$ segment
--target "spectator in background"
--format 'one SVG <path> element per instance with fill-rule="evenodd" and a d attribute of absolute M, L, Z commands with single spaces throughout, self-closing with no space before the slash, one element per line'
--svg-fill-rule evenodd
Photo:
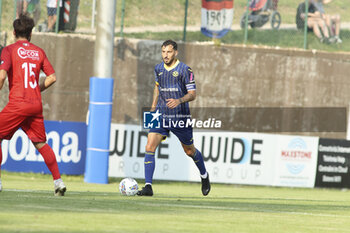
<path fill-rule="evenodd" d="M 307 26 L 309 31 L 313 31 L 317 38 L 323 43 L 331 43 L 331 42 L 328 29 L 325 21 L 317 10 L 313 2 L 317 0 L 310 0 L 308 7 L 308 13 Z M 305 2 L 299 4 L 297 9 L 296 20 L 297 28 L 301 30 L 305 29 L 304 28 L 305 22 L 305 10 L 306 6 Z"/>
<path fill-rule="evenodd" d="M 320 14 L 322 19 L 324 19 L 329 30 L 331 37 L 331 41 L 335 43 L 342 43 L 342 41 L 339 36 L 340 30 L 340 15 L 338 14 L 334 15 L 330 15 L 325 13 L 324 6 L 323 4 L 327 4 L 333 1 L 334 0 L 316 0 L 313 4 L 315 5 L 316 9 Z"/>
<path fill-rule="evenodd" d="M 26 7 L 24 5 L 25 0 L 16 0 L 16 19 L 20 17 L 19 16 L 24 13 L 25 13 L 26 9 Z"/>
<path fill-rule="evenodd" d="M 41 9 L 40 8 L 40 0 L 16 0 L 16 20 L 22 14 L 26 14 L 31 17 L 33 18 L 35 26 L 37 24 L 40 18 Z"/>
<path fill-rule="evenodd" d="M 57 18 L 57 2 L 59 1 L 59 6 L 62 7 L 62 0 L 51 0 L 47 0 L 47 6 L 48 22 L 48 26 L 47 30 L 50 32 L 52 32 Z"/>
<path fill-rule="evenodd" d="M 41 13 L 40 0 L 25 0 L 23 3 L 23 8 L 25 9 L 25 13 L 27 13 L 34 21 L 34 23 L 36 26 L 40 18 Z"/>

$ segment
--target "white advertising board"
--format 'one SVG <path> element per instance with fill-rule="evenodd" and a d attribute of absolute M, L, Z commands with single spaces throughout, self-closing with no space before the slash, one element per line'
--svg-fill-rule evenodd
<path fill-rule="evenodd" d="M 147 131 L 143 130 L 141 126 L 133 125 L 111 124 L 110 148 L 109 167 L 109 177 L 131 177 L 144 179 L 144 158 L 145 148 L 147 141 Z M 153 179 L 166 180 L 172 180 L 187 181 L 189 176 L 189 164 L 192 160 L 189 159 L 184 152 L 178 139 L 172 134 L 157 148 L 155 162 L 156 167 Z"/>
<path fill-rule="evenodd" d="M 318 137 L 308 137 L 253 133 L 227 132 L 194 132 L 194 143 L 197 149 L 201 151 L 212 182 L 219 183 L 284 186 L 293 187 L 314 187 L 316 172 Z M 144 156 L 147 139 L 147 131 L 143 130 L 141 126 L 117 124 L 111 124 L 109 171 L 109 177 L 130 177 L 144 179 Z M 171 134 L 156 150 L 156 166 L 153 178 L 159 180 L 190 181 L 200 181 L 199 172 L 192 159 L 186 156 L 176 135 Z"/>
<path fill-rule="evenodd" d="M 234 133 L 220 132 L 206 133 L 194 132 L 194 145 L 202 152 L 207 170 L 210 174 L 211 181 L 219 183 L 250 184 L 263 185 L 271 185 L 273 181 L 273 171 L 274 143 L 276 140 L 276 135 L 249 133 Z M 145 148 L 147 141 L 147 131 L 145 131 L 139 126 L 131 125 L 111 124 L 109 171 L 109 177 L 125 177 L 144 178 L 144 158 Z M 178 139 L 172 133 L 165 141 L 164 140 L 156 152 L 156 165 L 154 179 L 165 180 L 188 181 L 200 181 L 199 172 L 192 159 L 186 156 Z"/>
<path fill-rule="evenodd" d="M 275 135 L 252 133 L 217 132 L 211 133 L 207 132 L 203 133 L 196 132 L 194 135 L 194 145 L 201 151 L 204 158 L 206 167 L 210 175 L 211 181 L 219 183 L 249 184 L 256 185 L 271 185 L 273 180 L 273 175 L 272 171 L 273 167 L 272 163 L 274 155 L 274 141 L 277 139 Z M 191 163 L 190 166 L 192 170 L 190 180 L 194 180 L 198 175 L 195 169 L 195 165 Z"/>
<path fill-rule="evenodd" d="M 277 186 L 300 187 L 314 187 L 315 183 L 317 161 L 318 137 L 311 137 L 291 136 L 279 135 L 276 144 L 277 152 L 275 156 L 275 169 L 274 181 L 273 185 Z"/>

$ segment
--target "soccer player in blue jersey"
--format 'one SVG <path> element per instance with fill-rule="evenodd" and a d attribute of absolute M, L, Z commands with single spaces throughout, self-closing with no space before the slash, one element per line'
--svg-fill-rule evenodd
<path fill-rule="evenodd" d="M 202 193 L 205 197 L 210 191 L 210 186 L 209 175 L 206 170 L 203 158 L 201 152 L 194 147 L 193 140 L 193 130 L 191 126 L 181 126 L 168 123 L 184 120 L 190 117 L 189 102 L 195 100 L 196 96 L 196 87 L 192 70 L 189 66 L 179 61 L 176 57 L 178 53 L 176 41 L 168 40 L 161 45 L 163 62 L 155 66 L 155 84 L 151 112 L 159 112 L 159 116 L 161 120 L 166 117 L 166 125 L 161 123 L 160 128 L 153 128 L 149 131 L 144 162 L 145 170 L 145 186 L 137 194 L 140 196 L 153 196 L 152 182 L 155 166 L 155 153 L 156 149 L 163 139 L 167 137 L 170 131 L 178 137 L 186 154 L 193 159 L 200 173 L 202 186 Z"/>

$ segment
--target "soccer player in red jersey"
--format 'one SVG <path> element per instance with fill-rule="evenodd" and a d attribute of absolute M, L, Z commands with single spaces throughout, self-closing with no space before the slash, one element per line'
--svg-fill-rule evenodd
<path fill-rule="evenodd" d="M 52 149 L 46 142 L 46 138 L 42 108 L 41 92 L 55 83 L 56 79 L 55 72 L 44 51 L 40 48 L 30 42 L 34 21 L 29 16 L 21 15 L 18 19 L 14 20 L 13 25 L 16 42 L 4 48 L 1 53 L 0 74 L 0 89 L 2 89 L 7 76 L 9 84 L 9 101 L 5 107 L 0 113 L 0 146 L 3 139 L 9 140 L 20 127 L 23 130 L 43 157 L 46 164 L 52 174 L 54 181 L 54 192 L 56 196 L 63 196 L 66 190 L 66 188 L 61 178 L 55 155 Z M 45 80 L 39 85 L 39 76 L 41 69 L 46 75 Z M 2 161 L 2 152 L 0 148 L 0 166 Z M 0 192 L 2 188 L 0 179 Z"/>

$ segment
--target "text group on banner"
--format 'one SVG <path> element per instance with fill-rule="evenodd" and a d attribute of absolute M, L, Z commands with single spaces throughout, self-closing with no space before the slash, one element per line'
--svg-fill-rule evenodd
<path fill-rule="evenodd" d="M 350 188 L 350 173 L 349 169 L 350 165 L 350 141 L 345 140 L 333 139 L 327 139 L 319 138 L 318 154 L 317 173 L 315 186 L 318 187 L 346 188 Z"/>

